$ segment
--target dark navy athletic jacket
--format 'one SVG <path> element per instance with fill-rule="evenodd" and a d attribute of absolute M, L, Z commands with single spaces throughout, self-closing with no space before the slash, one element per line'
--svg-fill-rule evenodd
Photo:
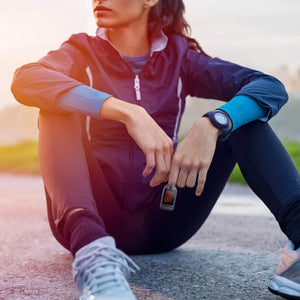
<path fill-rule="evenodd" d="M 185 105 L 185 100 L 188 95 L 198 97 L 215 99 L 227 101 L 238 95 L 244 95 L 251 98 L 269 111 L 268 118 L 273 117 L 287 100 L 287 94 L 282 84 L 275 78 L 254 70 L 215 58 L 210 57 L 190 48 L 186 39 L 175 35 L 169 36 L 166 45 L 158 51 L 154 51 L 145 66 L 137 77 L 115 48 L 107 41 L 97 36 L 92 37 L 82 33 L 73 35 L 56 51 L 52 51 L 38 62 L 26 65 L 17 70 L 15 74 L 12 89 L 16 99 L 23 104 L 38 107 L 43 110 L 54 111 L 59 111 L 57 104 L 58 98 L 64 93 L 75 87 L 83 84 L 107 93 L 125 101 L 143 106 L 154 119 L 176 143 L 180 121 Z M 141 175 L 145 165 L 145 156 L 128 134 L 124 125 L 120 122 L 91 118 L 89 127 L 92 147 L 97 158 L 115 195 L 124 209 L 133 209 L 147 204 L 161 193 L 161 186 L 154 188 L 149 187 L 149 182 L 153 174 L 145 178 Z"/>

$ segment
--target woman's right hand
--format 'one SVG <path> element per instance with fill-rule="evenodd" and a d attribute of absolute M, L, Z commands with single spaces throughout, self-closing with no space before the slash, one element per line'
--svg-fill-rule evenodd
<path fill-rule="evenodd" d="M 156 186 L 165 181 L 167 181 L 171 166 L 171 162 L 173 154 L 173 143 L 171 139 L 153 119 L 146 111 L 145 109 L 137 105 L 131 104 L 121 100 L 111 97 L 104 102 L 100 111 L 100 117 L 105 119 L 116 120 L 124 123 L 129 134 L 146 156 L 146 165 L 142 175 L 145 177 L 151 174 L 152 170 L 156 167 L 156 171 L 149 185 L 152 187 Z"/>
<path fill-rule="evenodd" d="M 143 176 L 148 176 L 152 171 L 154 167 L 156 167 L 156 171 L 150 183 L 150 186 L 154 187 L 167 180 L 170 171 L 173 152 L 173 143 L 170 138 L 143 108 L 138 107 L 137 112 L 126 124 L 127 129 L 129 134 L 144 153 L 146 157 L 146 166 L 143 172 Z"/>

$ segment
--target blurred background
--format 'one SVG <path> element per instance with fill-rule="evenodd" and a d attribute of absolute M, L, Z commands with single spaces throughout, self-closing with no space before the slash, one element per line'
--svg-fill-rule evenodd
<path fill-rule="evenodd" d="M 290 96 L 290 101 L 271 122 L 281 139 L 300 141 L 300 133 L 298 121 L 300 114 L 300 0 L 254 0 L 250 1 L 238 0 L 185 0 L 186 10 L 186 17 L 192 28 L 192 36 L 197 39 L 205 51 L 209 54 L 274 75 L 285 84 Z M 48 1 L 31 0 L 0 1 L 0 61 L 1 65 L 0 80 L 0 145 L 6 145 L 18 143 L 24 140 L 37 139 L 37 109 L 23 106 L 15 101 L 10 91 L 10 85 L 15 69 L 23 64 L 36 61 L 47 53 L 50 49 L 55 49 L 73 33 L 82 32 L 94 34 L 96 28 L 94 22 L 91 1 L 77 0 L 54 0 Z M 209 100 L 189 99 L 181 129 L 181 135 L 185 133 L 192 124 L 194 119 L 199 117 L 202 113 L 219 105 L 216 101 Z"/>

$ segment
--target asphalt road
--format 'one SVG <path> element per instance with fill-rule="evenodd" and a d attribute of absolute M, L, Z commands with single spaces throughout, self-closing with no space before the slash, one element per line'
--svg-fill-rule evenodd
<path fill-rule="evenodd" d="M 272 216 L 248 188 L 237 186 L 228 186 L 224 192 L 213 212 L 205 224 L 191 240 L 176 250 L 165 254 L 144 256 L 133 256 L 134 261 L 141 267 L 141 271 L 132 277 L 130 283 L 139 300 L 149 299 L 154 300 L 235 299 L 282 299 L 273 295 L 266 289 L 277 264 L 286 239 Z M 25 299 L 40 300 L 78 300 L 72 279 L 71 270 L 72 256 L 53 239 L 48 226 L 42 182 L 39 176 L 34 177 L 10 175 L 0 175 L 0 299 L 11 300 Z"/>

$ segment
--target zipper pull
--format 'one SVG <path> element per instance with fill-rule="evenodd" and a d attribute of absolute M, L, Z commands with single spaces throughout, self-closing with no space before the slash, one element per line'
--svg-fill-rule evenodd
<path fill-rule="evenodd" d="M 140 101 L 141 99 L 140 83 L 139 77 L 137 74 L 134 80 L 134 87 L 136 94 L 136 100 Z"/>

